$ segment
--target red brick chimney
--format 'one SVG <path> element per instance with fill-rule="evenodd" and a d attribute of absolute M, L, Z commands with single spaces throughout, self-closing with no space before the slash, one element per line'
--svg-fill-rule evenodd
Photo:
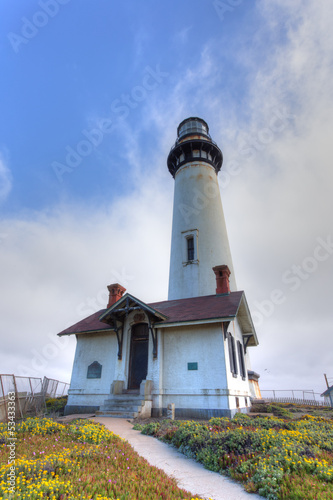
<path fill-rule="evenodd" d="M 124 287 L 117 283 L 113 284 L 112 284 L 107 287 L 109 291 L 109 301 L 107 307 L 108 308 L 120 299 L 123 295 L 126 290 Z"/>
<path fill-rule="evenodd" d="M 216 276 L 216 294 L 229 294 L 230 290 L 229 277 L 231 273 L 227 265 L 220 265 L 214 267 L 213 270 Z"/>

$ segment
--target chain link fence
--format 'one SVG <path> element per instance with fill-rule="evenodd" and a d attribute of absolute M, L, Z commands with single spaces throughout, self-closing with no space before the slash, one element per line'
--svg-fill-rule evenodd
<path fill-rule="evenodd" d="M 323 399 L 319 393 L 316 393 L 312 390 L 261 390 L 261 392 L 263 399 L 269 402 L 284 403 L 288 403 L 308 405 L 313 406 L 327 406 L 327 402 Z"/>
<path fill-rule="evenodd" d="M 45 400 L 50 398 L 54 398 L 67 395 L 69 384 L 45 377 L 44 378 L 16 376 L 12 374 L 0 374 L 0 422 L 8 422 L 9 406 L 13 407 L 7 403 L 15 394 L 15 415 L 16 419 L 21 419 L 30 416 L 38 416 L 44 414 L 46 410 Z"/>

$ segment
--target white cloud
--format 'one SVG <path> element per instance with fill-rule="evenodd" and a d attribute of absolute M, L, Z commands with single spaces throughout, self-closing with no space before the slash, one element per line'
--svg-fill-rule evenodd
<path fill-rule="evenodd" d="M 333 149 L 330 132 L 333 128 L 333 96 L 331 83 L 333 76 L 333 36 L 330 28 L 333 17 L 333 5 L 328 3 L 303 2 L 298 7 L 296 2 L 257 2 L 271 30 L 281 30 L 281 22 L 285 23 L 286 38 L 278 44 L 258 70 L 253 66 L 254 79 L 249 96 L 250 122 L 241 122 L 238 140 L 245 139 L 255 152 L 251 161 L 237 152 L 235 157 L 242 165 L 242 172 L 232 180 L 224 195 L 230 238 L 235 248 L 234 256 L 239 285 L 246 290 L 252 311 L 256 310 L 255 304 L 267 302 L 273 289 L 282 289 L 286 301 L 275 308 L 257 329 L 262 346 L 251 351 L 254 369 L 262 372 L 262 386 L 266 388 L 314 388 L 319 392 L 325 388 L 322 373 L 332 366 L 331 315 L 330 297 L 332 292 L 331 275 L 333 256 L 318 264 L 317 269 L 302 280 L 299 289 L 293 291 L 282 280 L 283 274 L 295 266 L 302 266 L 306 259 L 312 258 L 319 237 L 333 236 L 330 216 L 333 212 L 331 189 L 333 178 L 331 163 Z M 294 117 L 281 132 L 274 132 L 266 145 L 260 139 L 271 122 L 273 109 L 287 109 Z M 263 372 L 268 364 L 271 373 L 269 377 Z M 259 147 L 253 146 L 255 139 Z"/>
<path fill-rule="evenodd" d="M 0 222 L 0 231 L 8 235 L 0 246 L 1 297 L 0 310 L 2 325 L 1 371 L 16 374 L 47 376 L 69 381 L 74 353 L 75 341 L 72 337 L 66 350 L 58 348 L 54 358 L 45 361 L 44 350 L 53 352 L 50 343 L 57 333 L 95 311 L 107 307 L 107 286 L 113 282 L 123 281 L 129 292 L 148 302 L 166 298 L 170 243 L 171 201 L 158 184 L 155 177 L 151 175 L 139 185 L 134 193 L 126 198 L 118 199 L 96 210 L 88 206 L 62 206 L 30 218 L 18 218 Z"/>

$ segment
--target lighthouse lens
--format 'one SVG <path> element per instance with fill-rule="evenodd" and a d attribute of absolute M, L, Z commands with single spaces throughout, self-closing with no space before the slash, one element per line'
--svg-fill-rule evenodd
<path fill-rule="evenodd" d="M 191 133 L 208 135 L 208 131 L 206 126 L 201 122 L 196 120 L 191 120 L 186 122 L 180 127 L 179 132 L 179 137 L 186 135 Z"/>

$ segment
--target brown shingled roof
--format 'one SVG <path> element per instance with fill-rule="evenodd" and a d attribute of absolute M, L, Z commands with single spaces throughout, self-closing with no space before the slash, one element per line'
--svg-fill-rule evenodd
<path fill-rule="evenodd" d="M 114 331 L 108 325 L 99 321 L 99 318 L 103 312 L 104 313 L 106 309 L 101 309 L 103 310 L 98 311 L 84 319 L 73 325 L 64 330 L 58 334 L 59 336 L 80 333 L 93 332 L 101 330 L 107 330 Z"/>
<path fill-rule="evenodd" d="M 172 300 L 147 304 L 152 308 L 164 314 L 168 318 L 164 321 L 160 322 L 160 324 L 211 319 L 220 318 L 227 318 L 236 316 L 243 293 L 242 290 L 225 295 L 214 295 Z"/>
<path fill-rule="evenodd" d="M 228 295 L 214 295 L 158 302 L 147 304 L 150 308 L 168 318 L 159 322 L 159 325 L 182 322 L 193 321 L 208 320 L 218 318 L 231 318 L 236 316 L 243 294 L 242 290 L 237 292 L 232 292 Z M 113 331 L 108 324 L 99 321 L 100 316 L 108 310 L 102 309 L 59 333 L 60 336 L 81 333 L 104 331 Z M 114 310 L 116 313 L 116 308 L 114 304 Z M 135 301 L 134 297 L 129 297 Z M 125 295 L 122 299 L 126 299 Z M 123 300 L 118 301 L 123 303 Z"/>

